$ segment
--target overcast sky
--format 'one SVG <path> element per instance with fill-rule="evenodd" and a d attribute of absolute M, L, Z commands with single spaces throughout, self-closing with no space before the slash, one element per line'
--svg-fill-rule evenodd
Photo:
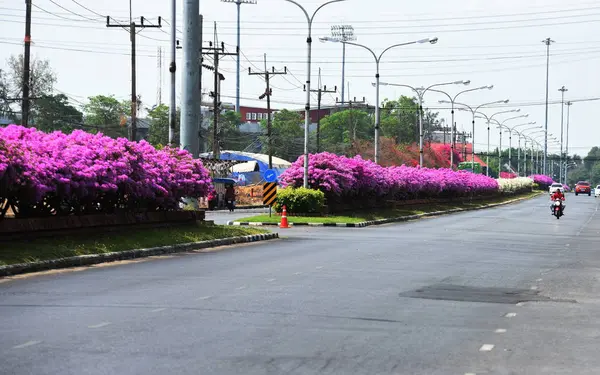
<path fill-rule="evenodd" d="M 590 147 L 600 144 L 600 127 L 595 125 L 600 113 L 600 101 L 587 101 L 598 97 L 600 49 L 600 5 L 597 1 L 445 0 L 401 1 L 393 0 L 349 1 L 325 6 L 317 15 L 313 28 L 313 83 L 317 82 L 318 68 L 322 70 L 322 83 L 328 87 L 338 86 L 338 92 L 324 97 L 324 104 L 334 104 L 341 86 L 341 45 L 334 43 L 320 43 L 317 37 L 329 35 L 331 25 L 348 24 L 353 25 L 358 43 L 368 45 L 378 53 L 389 45 L 437 36 L 439 43 L 400 47 L 386 52 L 381 63 L 381 81 L 418 87 L 458 80 L 472 80 L 469 88 L 493 84 L 495 89 L 464 94 L 458 100 L 474 106 L 503 99 L 511 99 L 508 105 L 482 110 L 488 115 L 504 110 L 521 108 L 520 114 L 529 114 L 529 118 L 507 122 L 512 125 L 533 121 L 544 126 L 546 61 L 543 39 L 550 37 L 557 42 L 551 46 L 549 132 L 560 138 L 560 86 L 568 87 L 565 98 L 576 102 L 571 106 L 570 153 L 586 154 Z M 106 28 L 103 15 L 109 15 L 121 22 L 128 23 L 130 5 L 124 0 L 76 0 L 88 10 L 69 0 L 33 0 L 32 51 L 34 57 L 48 59 L 58 76 L 57 89 L 68 95 L 73 104 L 80 105 L 89 95 L 112 94 L 121 99 L 129 98 L 130 86 L 129 38 L 127 32 L 118 28 Z M 265 106 L 257 97 L 264 91 L 264 81 L 257 76 L 247 76 L 248 67 L 263 68 L 263 54 L 267 53 L 267 65 L 281 69 L 286 65 L 290 74 L 272 79 L 274 108 L 302 108 L 305 100 L 302 88 L 305 78 L 307 20 L 298 7 L 283 0 L 259 0 L 257 5 L 242 5 L 242 74 L 241 89 L 242 105 Z M 157 65 L 158 46 L 163 48 L 162 102 L 169 103 L 169 27 L 165 24 L 163 30 L 147 29 L 138 34 L 138 92 L 147 106 L 156 104 L 159 72 Z M 376 91 L 373 86 L 375 67 L 373 57 L 363 48 L 348 46 L 345 72 L 350 95 L 374 104 Z M 0 0 L 0 55 L 3 67 L 9 55 L 23 52 L 25 1 Z M 204 41 L 213 40 L 213 21 L 217 22 L 218 40 L 224 42 L 231 53 L 236 49 L 236 5 L 215 0 L 202 0 L 199 5 L 204 18 Z M 138 20 L 141 15 L 152 21 L 161 16 L 170 23 L 170 0 L 133 0 L 133 15 Z M 222 101 L 235 103 L 235 57 L 225 57 L 221 64 L 225 78 Z M 439 110 L 441 117 L 451 121 L 448 107 L 437 103 L 446 97 L 429 91 L 425 96 L 425 106 Z M 479 119 L 476 125 L 476 149 L 483 150 L 487 146 L 486 125 Z M 381 86 L 381 99 L 411 94 L 410 89 Z M 458 127 L 470 131 L 470 114 L 457 112 Z M 182 30 L 183 2 L 178 0 L 177 29 Z M 311 14 L 321 2 L 299 0 Z M 466 87 L 447 86 L 440 88 L 453 95 Z M 204 70 L 203 87 L 208 88 L 212 81 L 209 71 Z M 494 129 L 491 139 L 492 147 L 497 147 L 499 137 Z M 177 80 L 178 103 L 181 90 L 179 69 Z M 502 120 L 518 114 L 508 114 L 495 117 Z M 508 139 L 505 135 L 502 146 L 507 146 Z"/>

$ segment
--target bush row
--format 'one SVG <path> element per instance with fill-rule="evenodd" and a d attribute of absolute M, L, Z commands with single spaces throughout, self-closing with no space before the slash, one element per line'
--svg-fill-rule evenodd
<path fill-rule="evenodd" d="M 552 178 L 548 176 L 544 175 L 538 175 L 533 175 L 529 177 L 532 179 L 539 189 L 545 190 L 549 188 L 554 182 Z"/>
<path fill-rule="evenodd" d="M 58 132 L 47 134 L 32 128 L 11 125 L 0 129 L 0 219 L 9 207 L 20 217 L 38 217 L 42 216 L 93 213 L 109 213 L 119 209 L 128 211 L 151 210 L 176 210 L 183 197 L 197 198 L 205 196 L 213 190 L 208 172 L 199 160 L 193 159 L 191 154 L 186 151 L 166 147 L 159 151 L 145 141 L 131 142 L 123 138 L 115 139 L 98 134 L 94 135 L 81 131 L 75 131 L 68 135 Z"/>
<path fill-rule="evenodd" d="M 516 178 L 510 178 L 506 179 L 502 178 L 498 179 L 499 191 L 502 194 L 507 195 L 522 194 L 520 193 L 531 192 L 533 189 L 534 182 L 531 178 L 525 177 L 518 177 Z"/>

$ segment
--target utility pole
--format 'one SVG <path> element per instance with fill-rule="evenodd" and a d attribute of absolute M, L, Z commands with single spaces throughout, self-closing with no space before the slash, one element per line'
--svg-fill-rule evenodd
<path fill-rule="evenodd" d="M 546 38 L 543 42 L 547 48 L 546 55 L 547 59 L 546 70 L 546 87 L 545 110 L 545 127 L 544 144 L 543 167 L 543 174 L 546 175 L 547 154 L 548 150 L 548 107 L 549 85 L 549 62 L 550 46 L 554 41 L 550 38 Z"/>
<path fill-rule="evenodd" d="M 27 127 L 29 122 L 30 102 L 30 57 L 31 35 L 32 2 L 32 0 L 25 0 L 26 6 L 26 23 L 25 28 L 23 70 L 22 95 L 22 115 L 21 122 L 23 126 Z"/>
<path fill-rule="evenodd" d="M 137 123 L 137 102 L 138 100 L 136 90 L 136 29 L 153 28 L 162 28 L 160 15 L 158 18 L 158 25 L 148 25 L 144 24 L 145 18 L 143 17 L 140 18 L 140 25 L 132 21 L 129 26 L 130 39 L 131 43 L 131 125 L 129 133 L 129 139 L 132 141 L 136 141 Z M 121 24 L 110 24 L 110 16 L 106 16 L 106 27 L 113 27 L 126 28 Z"/>
<path fill-rule="evenodd" d="M 162 85 L 163 81 L 162 76 L 162 47 L 158 46 L 157 63 L 158 76 L 157 89 L 157 93 L 156 104 L 161 106 L 162 102 Z"/>
<path fill-rule="evenodd" d="M 564 184 L 567 184 L 567 179 L 569 159 L 568 154 L 569 156 L 569 133 L 570 107 L 573 103 L 569 101 L 569 102 L 565 103 L 567 106 L 567 114 L 566 133 L 565 154 L 566 155 L 565 162 Z"/>
<path fill-rule="evenodd" d="M 263 100 L 266 96 L 267 102 L 267 133 L 268 149 L 269 169 L 273 168 L 272 167 L 272 126 L 271 109 L 271 105 L 270 98 L 272 94 L 272 90 L 270 87 L 270 77 L 274 75 L 287 75 L 287 67 L 284 66 L 284 72 L 277 72 L 273 66 L 271 71 L 267 71 L 266 54 L 265 52 L 264 57 L 264 66 L 265 68 L 263 72 L 252 72 L 249 66 L 248 71 L 249 75 L 259 75 L 264 77 L 266 84 L 266 88 L 264 93 L 259 96 L 259 99 Z"/>
<path fill-rule="evenodd" d="M 563 158 L 564 156 L 563 151 L 564 119 L 564 98 L 565 92 L 569 90 L 563 85 L 559 90 L 560 92 L 561 90 L 561 124 L 560 147 L 559 170 L 559 181 L 563 182 Z"/>
<path fill-rule="evenodd" d="M 235 3 L 237 6 L 237 54 L 236 61 L 236 112 L 241 113 L 240 110 L 240 48 L 241 42 L 240 31 L 241 27 L 240 16 L 241 4 L 255 4 L 258 2 L 255 0 L 221 0 L 222 2 Z"/>
<path fill-rule="evenodd" d="M 169 67 L 170 79 L 170 90 L 169 113 L 169 137 L 168 139 L 169 145 L 173 145 L 173 140 L 176 128 L 176 56 L 177 43 L 176 36 L 177 31 L 176 24 L 176 19 L 177 15 L 176 8 L 176 0 L 171 0 L 171 42 L 170 44 L 171 60 Z"/>
<path fill-rule="evenodd" d="M 317 93 L 317 122 L 316 145 L 316 153 L 320 153 L 320 129 L 321 109 L 322 93 L 333 93 L 337 92 L 337 86 L 334 87 L 334 90 L 327 90 L 326 86 L 321 87 L 321 68 L 319 68 L 318 83 L 318 89 L 312 89 L 309 91 Z M 306 91 L 306 87 L 304 84 L 304 91 Z"/>
<path fill-rule="evenodd" d="M 220 47 L 217 47 L 217 27 L 215 21 L 214 26 L 214 45 L 211 41 L 208 47 L 203 47 L 201 51 L 202 55 L 212 55 L 214 63 L 214 67 L 207 66 L 203 64 L 201 65 L 208 69 L 214 70 L 214 91 L 209 94 L 213 99 L 213 158 L 218 159 L 220 156 L 219 133 L 219 119 L 221 102 L 220 101 L 220 82 L 226 79 L 219 71 L 219 60 L 221 56 L 236 56 L 240 50 L 237 47 L 235 53 L 229 53 L 225 52 L 225 46 L 222 41 Z"/>

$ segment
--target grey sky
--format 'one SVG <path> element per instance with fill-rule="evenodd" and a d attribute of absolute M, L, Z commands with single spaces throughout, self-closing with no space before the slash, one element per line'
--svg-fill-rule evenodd
<path fill-rule="evenodd" d="M 600 2 L 588 1 L 456 0 L 452 1 L 437 0 L 411 1 L 380 0 L 362 1 L 350 0 L 326 6 L 316 16 L 313 31 L 313 84 L 320 66 L 322 73 L 322 81 L 328 88 L 341 85 L 341 45 L 333 43 L 320 43 L 317 37 L 329 35 L 331 24 L 353 24 L 358 43 L 366 44 L 378 52 L 389 45 L 434 36 L 440 39 L 436 45 L 423 44 L 392 49 L 383 56 L 381 67 L 381 81 L 419 86 L 463 79 L 472 80 L 471 87 L 493 84 L 495 89 L 466 94 L 460 100 L 473 105 L 509 98 L 507 107 L 486 109 L 487 114 L 517 108 L 530 116 L 521 122 L 537 121 L 537 125 L 544 125 L 545 73 L 545 46 L 541 41 L 549 36 L 556 41 L 551 48 L 549 131 L 560 137 L 560 102 L 560 86 L 567 86 L 566 100 L 576 100 L 600 97 L 598 90 L 600 50 Z M 74 104 L 81 104 L 89 95 L 113 94 L 122 99 L 128 98 L 130 88 L 129 35 L 119 28 L 105 28 L 105 20 L 75 4 L 72 0 L 54 0 L 60 5 L 87 18 L 70 13 L 47 0 L 34 0 L 34 4 L 63 18 L 33 8 L 32 52 L 36 57 L 48 58 L 58 75 L 57 89 L 67 94 Z M 306 21 L 299 8 L 282 0 L 259 0 L 257 5 L 242 5 L 242 105 L 265 106 L 257 98 L 264 89 L 264 80 L 247 74 L 247 66 L 263 67 L 263 53 L 267 53 L 267 64 L 278 69 L 287 66 L 291 74 L 273 78 L 273 107 L 278 108 L 303 108 L 306 52 Z M 147 106 L 155 105 L 158 79 L 157 48 L 163 46 L 163 102 L 168 103 L 169 26 L 164 25 L 163 31 L 148 29 L 138 34 L 138 92 Z M 571 107 L 570 152 L 584 154 L 600 140 L 600 129 L 593 124 L 598 118 L 600 101 L 581 101 Z M 346 80 L 350 82 L 350 97 L 365 98 L 373 105 L 375 97 L 374 80 L 375 67 L 373 59 L 365 49 L 349 46 L 347 50 Z M 21 53 L 24 30 L 24 1 L 0 0 L 0 36 L 2 65 L 10 54 Z M 215 0 L 201 0 L 200 7 L 204 18 L 204 41 L 212 40 L 213 21 L 217 21 L 218 37 L 233 53 L 236 41 L 236 5 Z M 100 14 L 109 15 L 128 23 L 129 6 L 126 0 L 77 0 L 83 5 Z M 155 20 L 158 15 L 170 22 L 170 0 L 133 0 L 133 15 Z M 227 56 L 221 63 L 226 79 L 223 85 L 223 101 L 235 103 L 235 59 Z M 426 93 L 425 106 L 439 109 L 442 118 L 450 119 L 450 110 L 437 103 L 445 97 L 436 93 Z M 476 125 L 476 149 L 483 150 L 487 144 L 486 125 L 479 119 Z M 381 86 L 381 99 L 412 94 L 408 89 Z M 458 111 L 456 118 L 459 127 L 470 131 L 470 115 Z M 321 2 L 299 0 L 311 14 Z M 202 86 L 208 89 L 213 79 L 205 69 Z M 178 1 L 178 29 L 182 30 L 182 1 Z M 324 104 L 334 103 L 338 94 L 324 96 Z M 492 148 L 498 145 L 498 132 L 494 130 L 491 137 Z M 442 89 L 452 94 L 465 87 L 448 86 Z M 179 100 L 181 69 L 177 78 Z M 503 146 L 507 146 L 508 138 L 503 136 Z"/>

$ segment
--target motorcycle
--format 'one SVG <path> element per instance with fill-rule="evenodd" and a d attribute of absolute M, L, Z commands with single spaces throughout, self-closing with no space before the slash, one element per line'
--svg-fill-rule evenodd
<path fill-rule="evenodd" d="M 557 219 L 560 219 L 561 216 L 564 215 L 563 210 L 563 205 L 561 200 L 560 199 L 556 199 L 553 204 L 553 215 L 556 216 Z"/>

